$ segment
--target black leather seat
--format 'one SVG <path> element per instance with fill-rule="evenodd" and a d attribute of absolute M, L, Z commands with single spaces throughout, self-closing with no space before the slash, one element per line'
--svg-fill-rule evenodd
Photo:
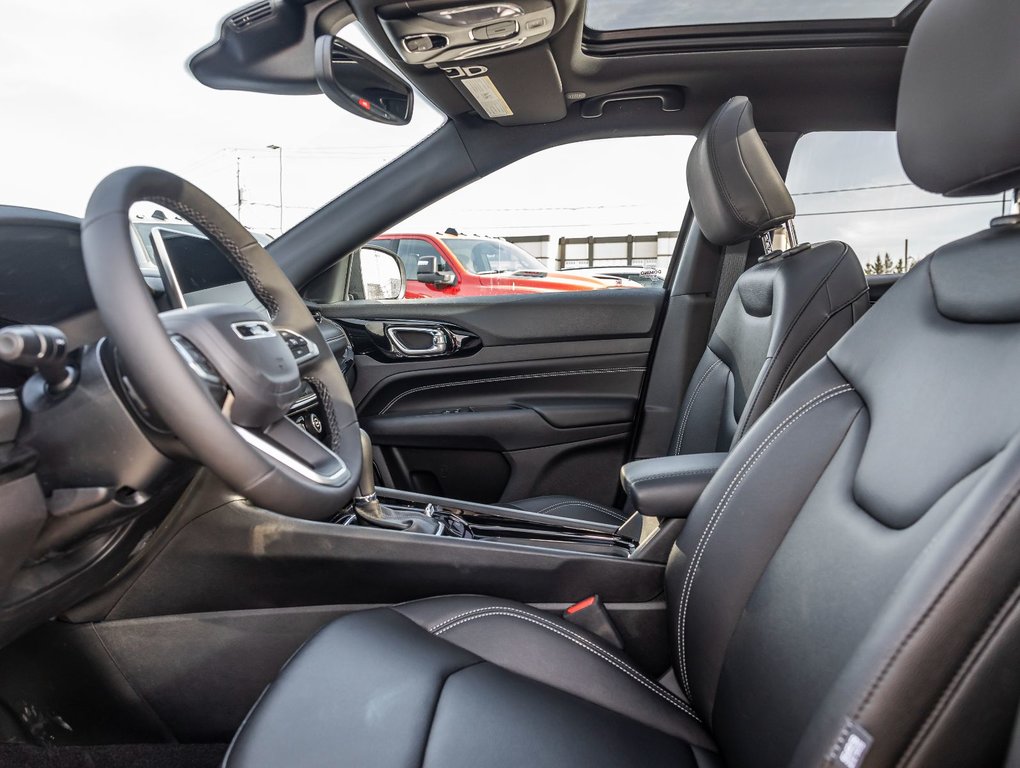
<path fill-rule="evenodd" d="M 832 241 L 813 245 L 807 244 L 776 254 L 744 272 L 735 283 L 702 357 L 686 389 L 671 442 L 663 448 L 664 455 L 728 452 L 785 389 L 829 350 L 869 307 L 866 279 L 857 256 L 846 243 Z M 796 206 L 754 126 L 751 102 L 740 95 L 729 100 L 717 110 L 701 132 L 688 161 L 687 176 L 692 208 L 704 236 L 717 246 L 734 248 L 794 218 Z M 551 495 L 511 502 L 503 505 L 575 519 L 621 524 L 628 516 L 620 510 L 571 496 Z"/>
<path fill-rule="evenodd" d="M 408 766 L 839 766 L 843 768 L 996 766 L 1004 754 L 1020 690 L 1020 400 L 1020 216 L 947 246 L 917 265 L 843 339 L 752 425 L 695 506 L 665 572 L 673 666 L 681 695 L 642 676 L 626 658 L 583 630 L 524 605 L 482 597 L 444 597 L 351 615 L 326 627 L 292 659 L 241 728 L 225 762 L 233 768 L 339 765 Z M 1020 6 L 1010 0 L 935 0 L 922 15 L 906 56 L 897 125 L 907 174 L 933 192 L 979 194 L 1020 186 L 1020 150 L 1009 115 L 1020 116 L 1020 90 L 995 73 L 1017 71 Z M 974 87 L 991 79 L 995 98 Z"/>

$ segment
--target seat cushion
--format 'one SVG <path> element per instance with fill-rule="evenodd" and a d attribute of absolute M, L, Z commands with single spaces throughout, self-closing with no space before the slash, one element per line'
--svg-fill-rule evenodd
<path fill-rule="evenodd" d="M 711 740 L 686 702 L 640 673 L 621 653 L 572 624 L 511 601 L 465 596 L 432 599 L 350 615 L 325 627 L 291 659 L 245 721 L 224 761 L 229 768 L 341 765 L 404 766 L 639 766 L 704 767 L 718 764 Z"/>
<path fill-rule="evenodd" d="M 502 506 L 577 520 L 584 520 L 618 526 L 625 522 L 628 516 L 618 509 L 565 495 L 548 495 L 529 498 L 508 503 L 502 503 Z"/>

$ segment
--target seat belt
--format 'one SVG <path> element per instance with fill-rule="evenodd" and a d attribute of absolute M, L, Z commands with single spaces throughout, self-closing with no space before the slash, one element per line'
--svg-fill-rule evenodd
<path fill-rule="evenodd" d="M 724 249 L 710 327 L 709 336 L 713 333 L 726 303 L 737 281 L 746 268 L 749 248 L 749 241 L 729 246 Z"/>

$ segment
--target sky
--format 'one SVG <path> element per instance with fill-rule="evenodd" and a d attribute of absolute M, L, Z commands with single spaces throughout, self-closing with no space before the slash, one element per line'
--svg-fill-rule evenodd
<path fill-rule="evenodd" d="M 238 182 L 241 188 L 240 218 L 246 226 L 275 235 L 280 233 L 280 172 L 282 159 L 283 229 L 287 229 L 430 134 L 443 118 L 420 97 L 410 126 L 395 127 L 362 120 L 336 107 L 323 96 L 283 96 L 211 90 L 193 79 L 184 66 L 189 55 L 213 40 L 221 18 L 241 4 L 236 0 L 175 0 L 172 6 L 153 0 L 109 0 L 91 4 L 78 0 L 5 0 L 0 35 L 0 202 L 82 215 L 93 187 L 109 172 L 128 165 L 155 165 L 186 177 L 237 214 Z M 555 148 L 523 160 L 437 202 L 394 228 L 403 231 L 437 231 L 449 227 L 495 235 L 549 234 L 551 238 L 654 233 L 679 229 L 688 201 L 683 170 L 693 137 L 668 136 L 600 140 Z M 805 137 L 795 154 L 789 180 L 802 215 L 796 223 L 802 240 L 846 239 L 866 261 L 885 251 L 898 259 L 906 239 L 914 259 L 943 242 L 980 229 L 1000 209 L 994 204 L 901 210 L 905 206 L 950 204 L 907 186 L 891 134 Z M 898 210 L 818 216 L 824 211 L 871 210 L 879 207 Z"/>
<path fill-rule="evenodd" d="M 722 2 L 718 0 L 588 0 L 586 20 L 589 26 L 603 30 L 682 25 L 817 19 L 886 18 L 897 15 L 907 4 L 908 0 L 728 0 Z"/>
<path fill-rule="evenodd" d="M 123 166 L 143 164 L 164 168 L 187 178 L 236 212 L 238 163 L 245 199 L 241 217 L 246 225 L 279 234 L 279 156 L 266 145 L 283 147 L 285 229 L 431 133 L 442 121 L 425 103 L 410 126 L 399 128 L 362 120 L 338 108 L 322 96 L 282 96 L 212 90 L 195 81 L 184 67 L 190 54 L 214 40 L 221 17 L 242 4 L 239 0 L 177 0 L 170 4 L 153 0 L 106 0 L 102 2 L 5 0 L 0 31 L 0 202 L 82 215 L 93 187 L 107 174 Z"/>

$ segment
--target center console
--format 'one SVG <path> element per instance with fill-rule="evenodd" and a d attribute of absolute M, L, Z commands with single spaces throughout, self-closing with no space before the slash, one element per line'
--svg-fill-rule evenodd
<path fill-rule="evenodd" d="M 688 513 L 724 459 L 726 454 L 706 454 L 668 457 L 632 462 L 623 468 L 622 477 L 629 501 L 628 508 L 635 512 L 620 526 L 528 511 L 510 507 L 428 496 L 414 492 L 374 487 L 371 438 L 362 430 L 363 470 L 357 497 L 333 520 L 336 524 L 347 526 L 365 526 L 465 541 L 477 541 L 492 544 L 511 544 L 619 558 L 663 562 Z"/>
<path fill-rule="evenodd" d="M 388 510 L 404 515 L 420 515 L 434 520 L 437 526 L 431 535 L 477 541 L 512 543 L 629 558 L 638 545 L 638 536 L 625 530 L 627 525 L 617 527 L 599 523 L 558 517 L 498 506 L 426 496 L 408 491 L 380 488 L 375 490 L 379 502 Z M 355 525 L 362 523 L 353 506 L 337 518 L 338 524 Z"/>

